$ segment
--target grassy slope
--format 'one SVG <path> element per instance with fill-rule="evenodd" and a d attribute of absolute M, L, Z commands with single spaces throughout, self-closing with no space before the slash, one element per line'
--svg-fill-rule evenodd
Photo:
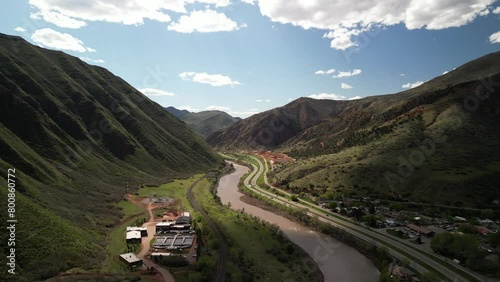
<path fill-rule="evenodd" d="M 205 138 L 212 134 L 214 132 L 229 126 L 233 124 L 239 120 L 238 118 L 235 118 L 224 112 L 220 111 L 203 111 L 201 112 L 184 114 L 180 119 L 184 121 L 191 129 Z"/>
<path fill-rule="evenodd" d="M 381 198 L 402 197 L 417 201 L 448 205 L 485 207 L 492 206 L 492 201 L 500 199 L 498 188 L 500 184 L 499 167 L 500 152 L 498 148 L 500 137 L 500 129 L 497 125 L 500 121 L 499 109 L 500 51 L 470 62 L 445 75 L 436 78 L 414 89 L 391 95 L 374 96 L 352 101 L 320 101 L 304 98 L 294 101 L 283 107 L 252 116 L 222 131 L 216 132 L 207 139 L 210 144 L 223 148 L 234 149 L 272 149 L 285 152 L 299 161 L 278 167 L 270 179 L 274 183 L 297 193 L 303 192 L 318 196 L 329 190 L 342 194 L 348 194 Z M 434 141 L 432 152 L 422 155 L 419 143 L 437 136 L 446 140 Z M 402 164 L 413 158 L 411 171 L 406 174 Z M 477 108 L 471 108 L 464 105 L 474 105 L 478 101 Z"/>
<path fill-rule="evenodd" d="M 302 262 L 303 256 L 307 256 L 300 249 L 276 233 L 276 229 L 268 224 L 253 217 L 246 214 L 237 212 L 226 207 L 221 208 L 210 192 L 210 183 L 205 179 L 200 185 L 196 186 L 194 191 L 196 198 L 207 212 L 219 225 L 228 239 L 230 244 L 230 261 L 233 265 L 228 268 L 233 270 L 230 276 L 233 281 L 244 281 L 244 277 L 252 276 L 255 281 L 281 281 L 285 276 L 292 281 L 314 281 L 315 277 L 303 274 L 314 275 L 315 273 L 308 273 L 308 268 Z M 288 274 L 288 269 L 292 272 Z"/>
<path fill-rule="evenodd" d="M 410 110 L 399 117 L 371 127 L 360 127 L 345 134 L 332 134 L 297 142 L 289 152 L 293 156 L 300 158 L 299 162 L 289 166 L 284 166 L 275 171 L 273 181 L 297 192 L 309 192 L 316 196 L 328 190 L 332 190 L 340 194 L 353 194 L 383 198 L 399 195 L 417 201 L 459 206 L 464 205 L 485 207 L 500 196 L 498 192 L 499 179 L 498 160 L 500 156 L 497 149 L 500 132 L 495 124 L 499 121 L 495 110 L 499 104 L 498 95 L 492 94 L 487 102 L 480 105 L 477 111 L 468 111 L 453 102 L 463 100 L 480 82 L 459 86 L 435 103 Z M 417 143 L 430 139 L 434 136 L 441 136 L 442 140 L 434 142 L 433 149 L 427 154 L 422 155 Z M 413 171 L 407 174 L 398 172 L 404 160 L 412 160 Z M 319 125 L 309 130 L 312 136 L 319 131 L 329 130 L 327 125 Z M 388 173 L 393 176 L 388 182 Z M 324 146 L 319 146 L 322 141 Z"/>
<path fill-rule="evenodd" d="M 113 204 L 119 200 L 128 180 L 131 193 L 141 184 L 148 183 L 152 184 L 166 182 L 167 178 L 204 170 L 220 162 L 216 154 L 181 122 L 119 78 L 102 68 L 91 66 L 61 52 L 50 51 L 29 44 L 20 38 L 0 35 L 0 166 L 1 176 L 5 175 L 8 168 L 16 168 L 18 181 L 17 185 L 18 217 L 22 223 L 18 227 L 17 233 L 19 258 L 17 279 L 29 281 L 46 278 L 65 270 L 75 267 L 98 270 L 105 256 L 106 232 L 123 217 L 123 212 Z M 0 239 L 5 242 L 6 232 L 1 232 Z M 2 213 L 0 218 L 3 225 L 6 214 Z M 6 265 L 1 265 L 0 271 L 4 272 Z M 5 193 L 3 189 L 0 195 L 4 200 Z M 2 201 L 1 207 L 5 208 L 6 202 Z"/>

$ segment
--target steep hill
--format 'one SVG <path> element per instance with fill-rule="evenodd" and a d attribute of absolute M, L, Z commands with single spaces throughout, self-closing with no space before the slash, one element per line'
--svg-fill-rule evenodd
<path fill-rule="evenodd" d="M 348 103 L 347 101 L 320 100 L 305 98 L 300 98 L 282 107 L 273 109 L 250 117 L 232 125 L 225 129 L 218 131 L 211 135 L 206 139 L 209 144 L 213 146 L 228 149 L 251 148 L 275 148 L 287 140 L 295 136 L 310 127 L 326 121 L 330 118 L 339 114 Z"/>
<path fill-rule="evenodd" d="M 16 168 L 16 217 L 20 222 L 16 231 L 17 280 L 34 281 L 52 276 L 62 271 L 76 267 L 98 270 L 105 255 L 107 229 L 117 222 L 124 214 L 113 205 L 123 195 L 126 182 L 134 191 L 142 183 L 162 183 L 173 177 L 206 170 L 217 165 L 221 161 L 207 144 L 183 123 L 121 79 L 103 68 L 89 65 L 75 57 L 33 46 L 21 38 L 0 34 L 0 163 L 2 182 L 6 183 L 8 168 Z M 0 241 L 7 242 L 7 232 L 0 232 Z M 1 199 L 6 199 L 6 189 L 1 189 Z M 5 211 L 1 215 L 2 225 L 6 222 L 6 215 Z M 3 211 L 7 210 L 5 200 L 1 203 Z M 1 264 L 1 272 L 6 273 L 5 264 Z"/>
<path fill-rule="evenodd" d="M 179 110 L 173 107 L 169 107 L 165 109 L 170 112 L 186 123 L 192 130 L 200 135 L 205 138 L 217 131 L 227 127 L 241 120 L 241 118 L 233 117 L 225 112 L 216 110 L 208 111 L 195 112 L 191 112 L 184 110 Z"/>
<path fill-rule="evenodd" d="M 321 101 L 302 98 L 280 108 L 256 115 L 210 136 L 206 140 L 213 146 L 221 148 L 274 149 L 285 152 L 299 160 L 293 164 L 276 167 L 271 177 L 277 185 L 298 193 L 304 192 L 317 196 L 331 190 L 339 195 L 346 194 L 369 196 L 380 198 L 409 198 L 413 200 L 459 206 L 470 205 L 481 207 L 490 206 L 493 200 L 500 199 L 498 188 L 500 184 L 500 154 L 498 149 L 500 137 L 500 99 L 498 94 L 500 85 L 500 51 L 472 61 L 445 75 L 436 78 L 414 89 L 391 95 L 374 96 L 352 101 Z M 321 115 L 311 104 L 325 105 Z M 307 125 L 301 125 L 300 120 L 313 121 Z"/>
<path fill-rule="evenodd" d="M 181 118 L 187 114 L 191 113 L 190 112 L 186 110 L 180 110 L 174 107 L 170 106 L 168 107 L 165 108 L 165 109 L 175 116 L 179 118 Z"/>

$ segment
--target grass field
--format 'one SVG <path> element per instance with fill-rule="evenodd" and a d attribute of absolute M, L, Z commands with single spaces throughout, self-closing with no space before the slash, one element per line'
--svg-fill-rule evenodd
<path fill-rule="evenodd" d="M 116 204 L 123 212 L 124 213 L 124 217 L 122 218 L 127 218 L 131 216 L 137 215 L 144 212 L 144 209 L 141 208 L 128 201 L 121 201 Z"/>
<path fill-rule="evenodd" d="M 221 208 L 219 203 L 215 200 L 210 191 L 210 185 L 207 180 L 203 180 L 194 189 L 194 193 L 196 198 L 211 217 L 213 220 L 217 222 L 230 242 L 230 261 L 239 267 L 228 267 L 233 270 L 232 277 L 235 281 L 243 281 L 244 277 L 250 275 L 257 281 L 281 281 L 285 275 L 290 275 L 287 271 L 292 269 L 294 281 L 314 281 L 314 274 L 305 272 L 301 264 L 303 256 L 300 249 L 276 233 L 276 228 L 260 220 L 246 214 L 235 211 L 228 208 Z"/>
<path fill-rule="evenodd" d="M 101 272 L 124 272 L 129 271 L 127 267 L 124 263 L 119 260 L 119 255 L 123 253 L 127 252 L 127 247 L 125 237 L 126 227 L 134 223 L 136 220 L 147 217 L 147 213 L 144 209 L 143 212 L 136 216 L 131 218 L 112 229 L 108 236 L 109 243 L 106 254 L 106 258 L 102 265 Z"/>

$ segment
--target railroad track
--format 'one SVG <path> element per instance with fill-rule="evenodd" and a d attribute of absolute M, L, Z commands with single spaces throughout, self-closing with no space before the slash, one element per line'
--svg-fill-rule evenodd
<path fill-rule="evenodd" d="M 218 239 L 220 243 L 219 254 L 219 260 L 218 260 L 216 272 L 213 279 L 214 282 L 225 282 L 226 269 L 228 254 L 228 245 L 226 240 L 218 226 L 211 220 L 207 214 L 199 204 L 196 200 L 191 190 L 202 180 L 207 176 L 203 176 L 191 185 L 188 190 L 188 199 L 191 204 L 195 210 L 201 214 L 205 219 L 209 227 L 213 232 Z"/>

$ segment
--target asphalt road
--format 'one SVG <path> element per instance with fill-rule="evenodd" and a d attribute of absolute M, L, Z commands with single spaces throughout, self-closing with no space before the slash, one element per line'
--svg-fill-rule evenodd
<path fill-rule="evenodd" d="M 355 224 L 349 221 L 344 220 L 329 216 L 299 202 L 294 202 L 263 189 L 257 185 L 257 180 L 264 171 L 264 166 L 258 158 L 253 157 L 257 162 L 259 166 L 258 168 L 253 165 L 255 170 L 244 180 L 244 185 L 255 192 L 268 197 L 273 201 L 290 206 L 308 210 L 308 215 L 315 217 L 319 220 L 340 228 L 361 239 L 379 246 L 384 246 L 389 250 L 390 254 L 400 258 L 407 257 L 398 250 L 408 253 L 411 256 L 426 263 L 434 271 L 439 272 L 450 280 L 458 282 L 468 280 L 437 261 L 428 257 L 428 255 L 436 258 L 437 260 L 444 261 L 444 259 L 436 256 L 435 254 L 426 252 L 426 254 L 421 253 L 410 246 L 411 243 L 405 243 L 387 236 L 371 231 L 364 227 Z M 411 265 L 418 271 L 422 273 L 431 270 L 417 263 L 410 257 L 407 258 L 413 263 Z M 485 277 L 480 276 L 463 267 L 461 270 L 466 272 L 480 281 L 485 281 Z M 376 242 L 373 238 L 377 238 Z"/>

